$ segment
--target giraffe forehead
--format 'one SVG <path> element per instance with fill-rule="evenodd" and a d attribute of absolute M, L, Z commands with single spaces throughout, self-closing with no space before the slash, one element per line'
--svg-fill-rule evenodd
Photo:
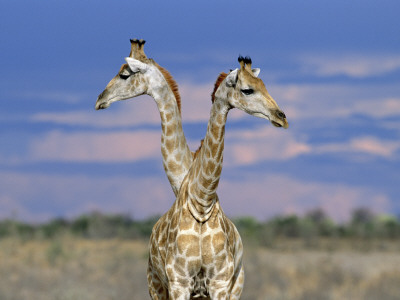
<path fill-rule="evenodd" d="M 246 71 L 241 74 L 240 79 L 242 85 L 247 85 L 256 90 L 262 93 L 268 93 L 266 88 L 265 85 L 261 79 L 256 77 L 252 75 L 248 72 Z"/>
<path fill-rule="evenodd" d="M 127 65 L 126 63 L 122 65 L 118 73 L 120 73 L 126 70 L 130 70 L 129 69 L 128 63 Z"/>
<path fill-rule="evenodd" d="M 242 82 L 244 82 L 256 85 L 259 84 L 263 84 L 261 79 L 257 77 L 256 77 L 246 69 L 241 69 L 239 74 L 239 78 L 240 78 Z"/>
<path fill-rule="evenodd" d="M 121 65 L 120 71 L 124 70 L 129 68 L 129 65 L 126 63 L 125 63 Z"/>

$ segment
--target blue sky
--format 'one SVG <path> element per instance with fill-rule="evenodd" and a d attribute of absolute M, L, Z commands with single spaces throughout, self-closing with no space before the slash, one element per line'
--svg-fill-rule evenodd
<path fill-rule="evenodd" d="M 398 34 L 400 3 L 396 1 L 187 1 L 1 1 L 0 24 L 1 49 L 0 118 L 0 218 L 15 217 L 30 221 L 43 221 L 56 217 L 72 217 L 95 210 L 111 213 L 127 213 L 138 219 L 164 213 L 175 199 L 162 168 L 160 149 L 160 123 L 156 105 L 149 96 L 116 103 L 105 111 L 94 111 L 97 96 L 116 73 L 130 50 L 129 38 L 146 39 L 145 53 L 171 72 L 178 83 L 182 97 L 184 130 L 193 151 L 204 136 L 210 108 L 210 93 L 219 72 L 236 68 L 238 54 L 250 55 L 270 93 L 287 115 L 291 127 L 285 131 L 238 111 L 230 111 L 226 131 L 224 167 L 218 192 L 225 212 L 231 216 L 250 215 L 262 220 L 278 214 L 304 213 L 314 208 L 323 208 L 334 220 L 345 221 L 355 207 L 367 207 L 378 213 L 400 214 L 399 189 L 400 171 L 400 38 Z"/>

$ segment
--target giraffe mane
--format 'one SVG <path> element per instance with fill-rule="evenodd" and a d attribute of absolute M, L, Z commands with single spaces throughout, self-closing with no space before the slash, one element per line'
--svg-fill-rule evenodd
<path fill-rule="evenodd" d="M 156 67 L 157 67 L 164 77 L 172 91 L 175 97 L 180 114 L 181 112 L 181 98 L 179 93 L 178 86 L 176 82 L 173 78 L 171 74 L 165 69 L 156 63 L 154 62 Z"/>
<path fill-rule="evenodd" d="M 214 89 L 211 96 L 212 103 L 214 103 L 215 98 L 215 94 L 218 88 L 223 81 L 228 75 L 227 73 L 221 72 L 218 77 L 214 85 Z M 200 143 L 200 145 L 197 150 L 193 153 L 193 159 L 195 159 L 198 155 L 203 145 L 204 139 L 202 139 Z"/>
<path fill-rule="evenodd" d="M 193 159 L 195 159 L 198 155 L 203 145 L 204 140 L 203 138 L 200 142 L 200 146 L 198 148 L 193 154 Z"/>
<path fill-rule="evenodd" d="M 218 88 L 222 82 L 228 75 L 227 73 L 221 72 L 218 77 L 215 83 L 213 92 L 212 93 L 211 98 L 213 104 L 215 99 L 215 94 Z"/>

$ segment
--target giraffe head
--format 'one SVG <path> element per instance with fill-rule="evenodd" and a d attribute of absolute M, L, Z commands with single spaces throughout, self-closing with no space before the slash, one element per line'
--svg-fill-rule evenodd
<path fill-rule="evenodd" d="M 143 49 L 145 42 L 144 40 L 131 39 L 131 49 L 129 57 L 125 57 L 126 63 L 122 65 L 118 73 L 107 85 L 103 92 L 98 96 L 95 107 L 96 110 L 108 108 L 113 102 L 133 98 L 145 94 L 152 96 L 154 96 L 162 90 L 169 87 L 173 92 L 179 108 L 180 110 L 180 98 L 176 83 L 168 72 L 154 61 L 146 56 Z"/>
<path fill-rule="evenodd" d="M 244 111 L 254 116 L 269 120 L 274 126 L 279 127 L 288 128 L 289 125 L 283 112 L 268 92 L 262 80 L 257 77 L 260 72 L 260 68 L 252 69 L 251 66 L 252 63 L 249 57 L 244 58 L 239 56 L 238 60 L 240 64 L 240 69 L 236 69 L 227 74 L 222 72 L 216 82 L 212 97 L 212 101 L 218 98 L 225 99 L 227 100 L 230 107 L 234 107 Z"/>

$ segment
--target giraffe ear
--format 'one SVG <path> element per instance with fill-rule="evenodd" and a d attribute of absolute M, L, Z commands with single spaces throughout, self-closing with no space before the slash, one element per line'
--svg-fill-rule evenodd
<path fill-rule="evenodd" d="M 144 73 L 147 71 L 148 67 L 147 65 L 136 59 L 130 57 L 126 57 L 125 59 L 129 66 L 132 72 L 135 73 L 139 72 Z"/>
<path fill-rule="evenodd" d="M 236 84 L 238 77 L 238 69 L 234 69 L 236 70 L 231 71 L 226 78 L 226 85 L 230 87 L 234 87 Z"/>
<path fill-rule="evenodd" d="M 258 76 L 260 72 L 260 68 L 256 68 L 252 69 L 252 72 L 255 77 L 259 77 Z"/>

